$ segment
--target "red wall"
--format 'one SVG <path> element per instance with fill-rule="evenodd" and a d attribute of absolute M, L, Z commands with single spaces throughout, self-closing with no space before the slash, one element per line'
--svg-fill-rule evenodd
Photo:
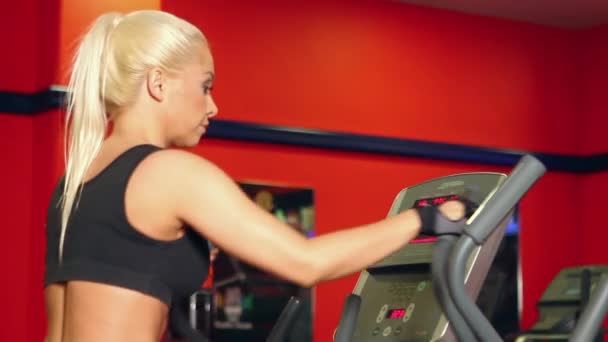
<path fill-rule="evenodd" d="M 44 236 L 34 227 L 40 227 L 41 218 L 44 214 L 33 206 L 40 196 L 39 180 L 46 177 L 46 164 L 37 162 L 41 152 L 38 146 L 49 142 L 38 140 L 37 129 L 41 116 L 18 116 L 11 113 L 0 113 L 0 148 L 2 152 L 0 176 L 5 181 L 4 194 L 0 200 L 0 207 L 2 211 L 2 223 L 5 243 L 0 253 L 0 258 L 5 276 L 0 286 L 1 300 L 4 309 L 0 311 L 1 330 L 0 341 L 41 341 L 44 333 L 44 311 L 41 279 L 43 270 Z M 10 3 L 0 14 L 0 31 L 4 33 L 3 46 L 7 47 L 0 56 L 0 63 L 6 67 L 0 80 L 0 90 L 27 93 L 35 92 L 46 88 L 50 85 L 55 71 L 57 42 L 56 37 L 58 0 L 26 0 Z"/>
<path fill-rule="evenodd" d="M 608 127 L 608 105 L 605 100 L 608 83 L 608 50 L 605 43 L 608 38 L 608 25 L 605 25 L 585 31 L 581 41 L 581 78 L 582 82 L 581 103 L 581 118 L 582 126 L 580 144 L 581 153 L 589 155 L 608 152 L 608 144 L 605 133 Z M 601 263 L 608 264 L 605 241 L 608 241 L 608 223 L 605 216 L 604 194 L 608 192 L 608 171 L 601 171 L 581 177 L 581 194 L 585 204 L 582 208 L 582 219 L 581 230 L 583 234 L 581 241 L 583 262 L 588 264 Z M 608 318 L 603 326 L 608 327 Z"/>
<path fill-rule="evenodd" d="M 38 35 L 36 21 L 38 19 L 36 11 L 38 7 L 37 0 L 25 0 L 23 1 L 17 1 L 6 7 L 4 11 L 0 12 L 0 32 L 3 32 L 4 46 L 10 47 L 9 52 L 5 51 L 0 56 L 0 60 L 4 65 L 11 66 L 25 66 L 22 68 L 10 67 L 5 70 L 9 74 L 0 78 L 0 90 L 7 90 L 25 92 L 34 91 L 38 89 L 36 82 L 36 73 L 37 69 L 31 66 L 38 64 L 36 59 Z"/>
<path fill-rule="evenodd" d="M 5 196 L 0 197 L 0 205 L 4 229 L 7 235 L 4 240 L 9 242 L 0 251 L 0 260 L 4 261 L 2 265 L 6 272 L 14 281 L 4 281 L 0 283 L 0 298 L 6 306 L 5 310 L 0 311 L 0 319 L 9 327 L 15 327 L 17 335 L 25 339 L 25 325 L 28 306 L 14 299 L 16 294 L 22 299 L 27 299 L 27 291 L 23 285 L 29 281 L 28 258 L 11 263 L 5 261 L 15 260 L 15 256 L 27 256 L 29 252 L 30 221 L 32 194 L 32 166 L 33 118 L 15 116 L 10 113 L 0 113 L 0 148 L 2 152 L 0 172 L 0 177 L 6 181 L 8 187 L 5 191 Z M 5 66 L 34 65 L 37 34 L 33 24 L 36 19 L 36 1 L 18 1 L 7 10 L 0 12 L 0 32 L 15 31 L 19 34 L 5 34 L 5 44 L 20 53 L 0 53 L 0 62 Z M 5 77 L 0 77 L 0 90 L 8 90 L 22 92 L 34 91 L 36 87 L 35 76 L 36 68 L 22 68 L 10 67 L 5 70 Z M 0 340 L 4 340 L 13 333 L 0 328 Z"/>
<path fill-rule="evenodd" d="M 608 104 L 606 104 L 606 91 L 608 84 L 608 47 L 605 40 L 608 39 L 608 24 L 582 32 L 580 39 L 580 63 L 581 85 L 579 93 L 580 98 L 581 128 L 580 132 L 579 149 L 581 153 L 586 155 L 604 153 L 608 153 L 608 141 L 605 133 L 608 126 Z"/>
<path fill-rule="evenodd" d="M 571 95 L 576 88 L 577 71 L 573 66 L 577 60 L 576 35 L 568 31 L 413 7 L 390 1 L 323 1 L 292 2 L 265 0 L 252 2 L 241 0 L 200 2 L 195 0 L 166 0 L 162 8 L 192 21 L 204 30 L 211 42 L 217 69 L 216 95 L 222 118 L 439 141 L 576 154 L 576 141 L 572 131 L 576 124 L 575 113 L 577 102 Z"/>
<path fill-rule="evenodd" d="M 608 127 L 608 105 L 605 100 L 608 83 L 608 49 L 605 42 L 608 37 L 608 24 L 594 29 L 587 30 L 582 40 L 581 59 L 582 91 L 581 102 L 582 133 L 580 141 L 580 149 L 582 153 L 588 155 L 608 152 L 608 143 L 606 139 L 606 131 Z M 608 263 L 608 255 L 602 242 L 608 240 L 608 224 L 603 223 L 603 194 L 608 191 L 608 172 L 604 171 L 582 176 L 582 193 L 588 205 L 584 206 L 582 215 L 584 236 L 583 244 L 584 248 L 583 258 L 585 262 Z"/>
<path fill-rule="evenodd" d="M 4 180 L 3 194 L 0 198 L 0 208 L 2 208 L 3 246 L 0 250 L 0 259 L 2 263 L 3 280 L 0 284 L 0 299 L 2 306 L 0 313 L 0 321 L 2 325 L 0 336 L 0 341 L 28 341 L 27 334 L 29 309 L 28 302 L 30 289 L 28 285 L 32 283 L 32 273 L 30 269 L 31 235 L 31 205 L 33 197 L 33 170 L 32 159 L 33 137 L 33 119 L 29 117 L 23 117 L 0 113 L 0 149 L 2 153 L 0 173 L 0 178 Z M 38 292 L 43 288 L 39 285 Z"/>

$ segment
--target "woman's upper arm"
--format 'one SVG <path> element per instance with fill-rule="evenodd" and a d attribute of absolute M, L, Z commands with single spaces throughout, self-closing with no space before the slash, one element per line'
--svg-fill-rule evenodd
<path fill-rule="evenodd" d="M 262 209 L 247 197 L 233 180 L 211 162 L 192 154 L 181 151 L 163 151 L 159 161 L 163 168 L 170 168 L 169 179 L 165 184 L 169 186 L 167 199 L 177 218 L 199 232 L 229 254 L 258 267 L 282 277 L 303 285 L 312 285 L 316 280 L 315 262 L 307 251 L 307 243 L 306 238 Z"/>
<path fill-rule="evenodd" d="M 59 342 L 62 340 L 64 320 L 65 292 L 65 285 L 61 284 L 51 284 L 45 288 L 44 292 L 46 313 L 47 317 L 47 330 L 45 338 L 45 342 Z"/>

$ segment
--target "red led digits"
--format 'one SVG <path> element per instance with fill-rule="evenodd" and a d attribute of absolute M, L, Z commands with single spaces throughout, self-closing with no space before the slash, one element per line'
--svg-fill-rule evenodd
<path fill-rule="evenodd" d="M 460 198 L 458 195 L 450 195 L 448 196 L 444 196 L 432 198 L 419 199 L 414 203 L 414 207 L 420 207 L 431 206 L 431 205 L 435 206 L 440 205 L 450 200 L 456 200 Z"/>
<path fill-rule="evenodd" d="M 447 201 L 446 197 L 440 197 L 433 199 L 433 203 L 437 205 L 437 204 L 441 204 Z"/>
<path fill-rule="evenodd" d="M 403 318 L 406 312 L 406 309 L 398 308 L 400 309 L 393 309 L 388 311 L 387 318 L 390 319 L 399 319 Z"/>

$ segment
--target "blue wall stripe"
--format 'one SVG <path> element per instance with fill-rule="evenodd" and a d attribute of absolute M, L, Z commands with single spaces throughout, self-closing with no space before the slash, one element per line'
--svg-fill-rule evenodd
<path fill-rule="evenodd" d="M 215 119 L 209 128 L 207 136 L 214 138 L 307 147 L 397 156 L 504 166 L 513 166 L 525 154 L 532 154 L 544 163 L 549 170 L 579 173 L 599 172 L 608 169 L 608 153 L 599 154 L 586 157 L 518 150 L 502 149 L 397 138 L 291 127 Z M 13 114 L 32 115 L 60 107 L 66 90 L 56 87 L 32 94 L 0 91 L 0 112 Z"/>
<path fill-rule="evenodd" d="M 266 143 L 274 143 L 288 145 L 388 155 L 474 163 L 507 166 L 514 166 L 524 154 L 533 154 L 546 165 L 548 169 L 578 173 L 599 171 L 607 169 L 608 163 L 608 155 L 605 154 L 591 157 L 585 157 L 492 148 L 404 139 L 297 128 L 241 122 L 214 120 L 211 125 L 207 135 L 215 138 L 230 139 Z"/>

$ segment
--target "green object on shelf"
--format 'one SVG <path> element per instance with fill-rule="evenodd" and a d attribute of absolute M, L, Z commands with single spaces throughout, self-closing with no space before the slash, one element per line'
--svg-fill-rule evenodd
<path fill-rule="evenodd" d="M 246 295 L 242 300 L 242 305 L 244 310 L 252 310 L 253 306 L 254 297 L 250 294 L 251 295 Z"/>

